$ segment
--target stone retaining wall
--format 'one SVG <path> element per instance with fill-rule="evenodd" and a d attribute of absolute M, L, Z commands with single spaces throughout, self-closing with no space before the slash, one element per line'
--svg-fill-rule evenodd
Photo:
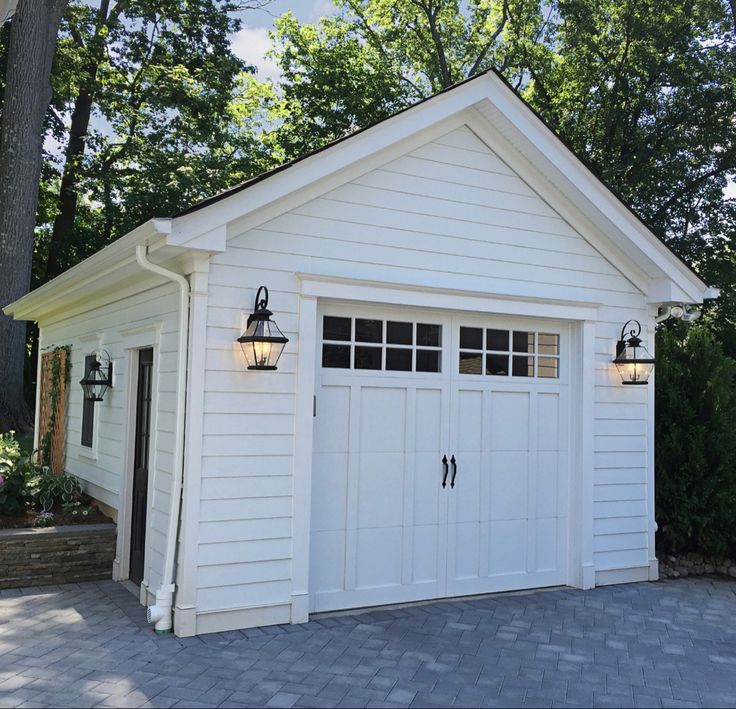
<path fill-rule="evenodd" d="M 689 553 L 682 555 L 664 555 L 659 558 L 659 574 L 661 578 L 674 578 L 715 574 L 736 578 L 736 559 L 708 557 L 698 553 Z"/>
<path fill-rule="evenodd" d="M 43 528 L 0 529 L 0 589 L 110 579 L 116 544 L 116 528 L 114 524 L 92 524 Z"/>

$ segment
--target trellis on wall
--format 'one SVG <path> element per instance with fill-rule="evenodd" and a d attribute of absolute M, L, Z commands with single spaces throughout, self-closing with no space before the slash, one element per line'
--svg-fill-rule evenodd
<path fill-rule="evenodd" d="M 49 467 L 56 473 L 62 473 L 64 469 L 64 456 L 66 401 L 66 395 L 70 372 L 70 346 L 62 346 L 42 354 L 41 364 L 38 462 Z"/>

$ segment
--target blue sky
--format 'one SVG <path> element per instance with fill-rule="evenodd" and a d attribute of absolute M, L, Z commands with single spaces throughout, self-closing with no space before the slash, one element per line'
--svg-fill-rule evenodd
<path fill-rule="evenodd" d="M 330 0 L 273 0 L 262 9 L 243 11 L 240 15 L 243 21 L 243 29 L 233 37 L 232 46 L 235 54 L 258 67 L 258 73 L 261 78 L 278 76 L 278 70 L 275 64 L 264 57 L 265 52 L 270 48 L 271 44 L 267 34 L 273 24 L 274 19 L 285 12 L 290 11 L 301 21 L 316 22 L 320 17 L 332 14 L 336 9 Z"/>

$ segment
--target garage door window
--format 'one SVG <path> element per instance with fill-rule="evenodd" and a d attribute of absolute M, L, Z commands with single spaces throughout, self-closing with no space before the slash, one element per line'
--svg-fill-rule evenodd
<path fill-rule="evenodd" d="M 559 335 L 554 333 L 546 333 L 523 330 L 490 329 L 484 328 L 460 327 L 459 374 L 548 378 L 559 378 Z"/>
<path fill-rule="evenodd" d="M 442 326 L 437 324 L 334 316 L 323 316 L 322 366 L 326 368 L 418 372 L 441 372 Z"/>

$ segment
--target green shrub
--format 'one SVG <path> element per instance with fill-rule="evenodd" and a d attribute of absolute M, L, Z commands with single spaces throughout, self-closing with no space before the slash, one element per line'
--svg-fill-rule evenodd
<path fill-rule="evenodd" d="M 658 541 L 661 551 L 679 553 L 694 551 L 714 555 L 729 555 L 736 551 L 736 362 L 724 354 L 721 345 L 700 325 L 686 327 L 680 326 L 661 330 L 657 335 L 656 398 L 655 414 L 656 430 L 655 464 L 656 476 L 656 516 L 659 528 Z"/>
<path fill-rule="evenodd" d="M 25 509 L 29 497 L 27 487 L 27 472 L 26 461 L 22 454 L 19 442 L 15 439 L 14 431 L 6 433 L 0 433 L 0 514 L 11 515 L 22 513 Z"/>
<path fill-rule="evenodd" d="M 43 510 L 49 511 L 58 508 L 70 507 L 75 501 L 82 499 L 83 494 L 80 482 L 75 476 L 64 473 L 56 474 L 47 466 L 36 466 L 36 471 L 27 484 L 32 496 L 41 506 Z"/>

